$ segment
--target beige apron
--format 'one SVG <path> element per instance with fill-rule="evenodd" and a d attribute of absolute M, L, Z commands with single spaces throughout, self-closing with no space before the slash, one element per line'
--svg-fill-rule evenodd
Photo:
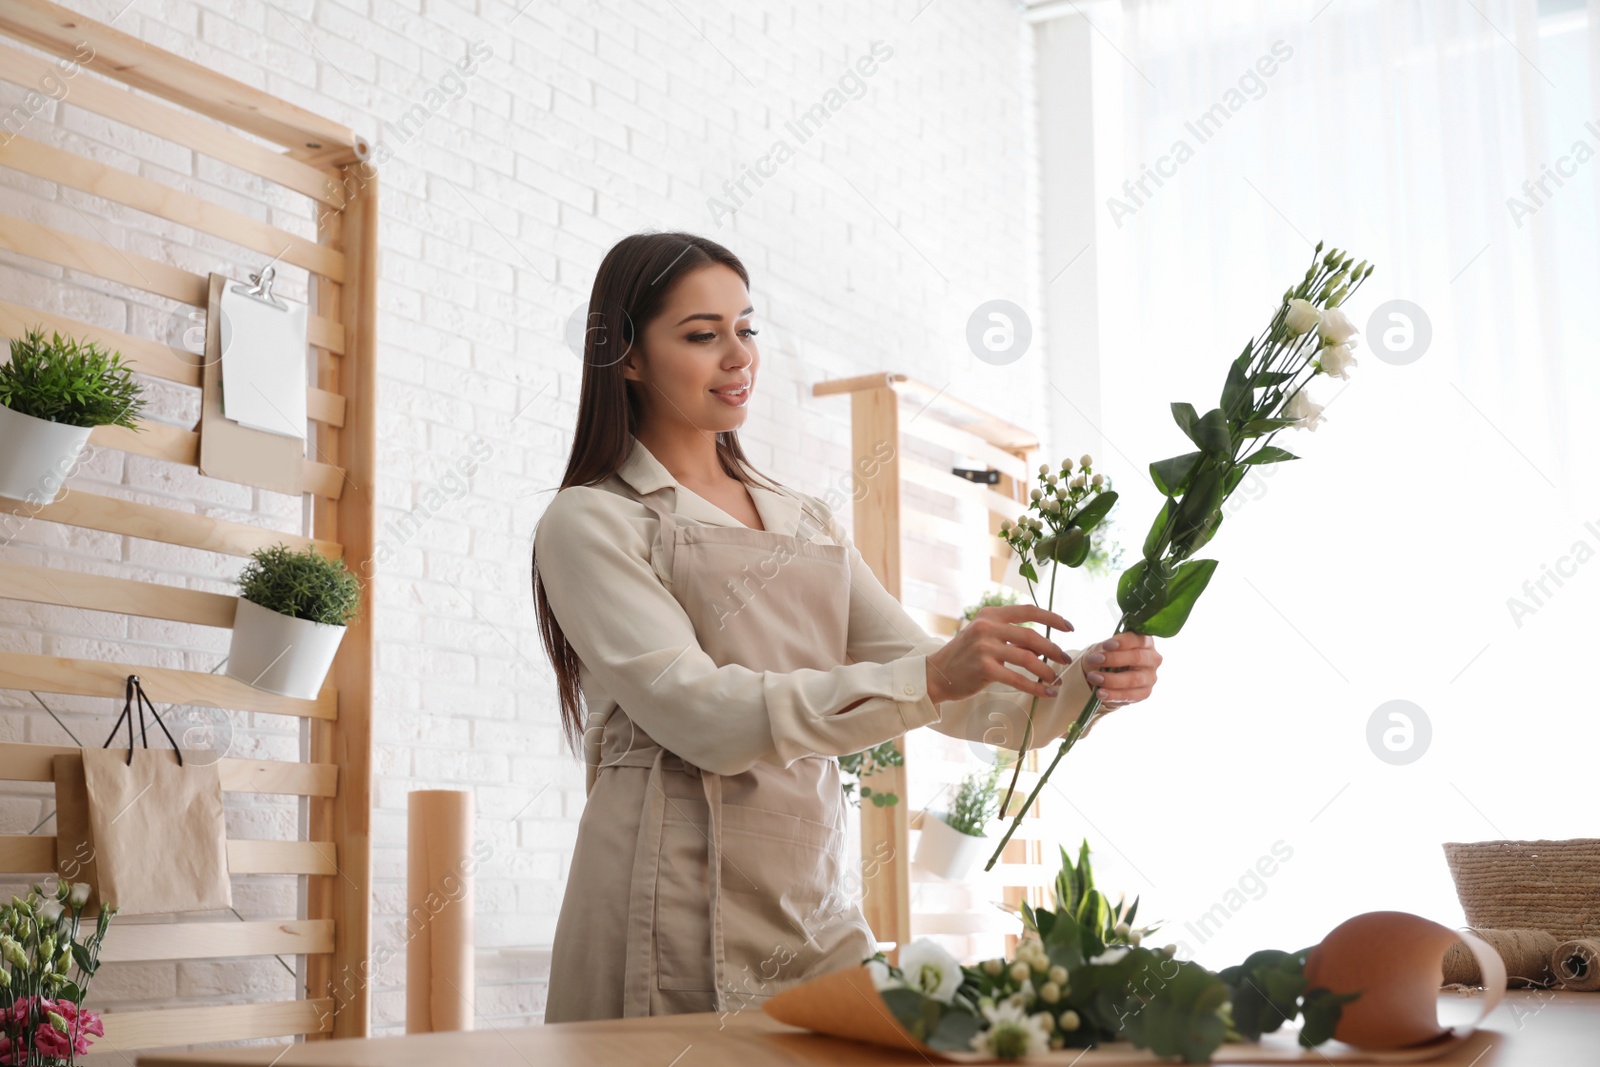
<path fill-rule="evenodd" d="M 554 940 L 546 1022 L 742 1009 L 819 974 L 856 965 L 875 950 L 875 942 L 845 877 L 846 812 L 836 759 L 807 756 L 786 767 L 764 762 L 736 776 L 704 772 L 657 745 L 619 709 L 603 727 L 598 771 L 585 804 Z M 749 527 L 678 526 L 662 500 L 665 487 L 641 498 L 659 516 L 660 567 L 694 626 L 702 648 L 719 666 L 736 663 L 755 671 L 827 670 L 846 662 L 851 573 L 844 546 Z"/>

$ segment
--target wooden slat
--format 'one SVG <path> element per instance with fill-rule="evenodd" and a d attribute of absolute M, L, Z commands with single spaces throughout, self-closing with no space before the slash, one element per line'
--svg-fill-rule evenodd
<path fill-rule="evenodd" d="M 915 379 L 903 378 L 894 387 L 912 408 L 923 412 L 917 419 L 935 417 L 981 437 L 997 447 L 1016 453 L 1032 452 L 1040 447 L 1037 435 L 960 399 L 948 389 L 939 389 Z"/>
<path fill-rule="evenodd" d="M 270 921 L 142 923 L 124 921 L 117 923 L 115 935 L 107 938 L 99 959 L 112 963 L 166 960 L 186 960 L 265 955 L 291 955 L 332 952 L 335 925 L 329 920 L 268 920 Z"/>
<path fill-rule="evenodd" d="M 103 426 L 95 428 L 90 437 L 91 444 L 191 466 L 198 466 L 200 437 L 197 433 L 159 423 L 143 421 L 138 431 L 120 426 Z M 343 472 L 334 466 L 308 458 L 303 463 L 301 491 L 335 499 L 342 493 L 344 482 Z"/>
<path fill-rule="evenodd" d="M 105 1033 L 95 1044 L 122 1051 L 237 1040 L 288 1036 L 317 1032 L 337 1010 L 333 997 L 248 1004 L 109 1013 L 102 1017 Z"/>
<path fill-rule="evenodd" d="M 975 434 L 940 421 L 930 413 L 903 421 L 903 433 L 946 449 L 959 455 L 968 455 L 1003 473 L 1031 484 L 1034 474 L 1026 469 L 1021 458 L 1013 453 L 997 447 Z"/>
<path fill-rule="evenodd" d="M 325 797 L 336 795 L 339 769 L 336 764 L 224 758 L 217 763 L 223 791 Z M 76 747 L 29 744 L 17 742 L 0 742 L 0 781 L 50 782 L 54 780 L 53 757 L 82 751 Z"/>
<path fill-rule="evenodd" d="M 181 512 L 165 507 L 116 499 L 68 489 L 52 504 L 37 506 L 0 497 L 0 515 L 11 514 L 80 527 L 245 557 L 257 549 L 280 543 L 298 551 L 310 545 L 331 558 L 342 558 L 342 546 L 293 534 L 282 533 L 247 524 Z M 0 530 L 10 530 L 17 524 L 0 518 Z"/>
<path fill-rule="evenodd" d="M 0 688 L 85 696 L 123 697 L 128 674 L 138 674 L 151 699 L 166 704 L 200 704 L 223 709 L 267 712 L 316 719 L 335 719 L 339 694 L 333 687 L 324 688 L 315 701 L 271 694 L 224 675 L 24 653 L 0 652 Z"/>
<path fill-rule="evenodd" d="M 345 251 L 352 261 L 351 276 L 343 286 L 322 278 L 313 279 L 318 306 L 333 309 L 350 328 L 350 357 L 319 360 L 317 385 L 350 398 L 349 426 L 317 434 L 323 453 L 344 469 L 356 491 L 345 493 L 337 503 L 315 509 L 313 534 L 345 545 L 350 559 L 371 559 L 377 536 L 373 499 L 376 495 L 377 458 L 379 185 L 374 174 L 344 212 L 319 215 L 319 239 Z M 305 968 L 307 989 L 319 991 L 337 986 L 348 990 L 329 1036 L 338 1038 L 366 1036 L 371 1021 L 371 983 L 349 990 L 348 976 L 365 972 L 370 956 L 373 731 L 371 715 L 346 716 L 333 723 L 311 723 L 310 759 L 341 765 L 341 788 L 337 797 L 307 803 L 311 837 L 343 842 L 342 877 L 309 879 L 305 885 L 306 916 L 334 919 L 341 938 L 334 954 L 308 957 Z M 354 707 L 372 707 L 375 665 L 371 582 L 363 584 L 360 614 L 347 630 L 329 680 Z"/>
<path fill-rule="evenodd" d="M 343 209 L 345 194 L 333 186 L 325 172 L 265 146 L 258 145 L 213 122 L 89 76 L 80 71 L 68 82 L 71 104 L 153 134 L 272 181 L 314 199 L 337 211 Z M 0 46 L 0 78 L 34 91 L 45 77 L 63 79 L 57 63 L 7 46 Z M 0 5 L 0 32 L 10 23 L 9 12 L 16 0 Z"/>
<path fill-rule="evenodd" d="M 232 627 L 237 601 L 237 597 L 146 582 L 24 564 L 0 562 L 0 597 L 38 603 L 220 627 Z"/>
<path fill-rule="evenodd" d="M 900 464 L 902 476 L 906 481 L 949 495 L 972 500 L 1002 517 L 1014 519 L 1024 509 L 1025 505 L 993 490 L 987 486 L 971 482 L 948 471 L 905 457 Z"/>
<path fill-rule="evenodd" d="M 343 254 L 282 229 L 175 188 L 18 135 L 0 144 L 0 164 L 131 207 L 155 216 L 217 236 L 267 256 L 337 280 L 344 278 L 345 262 Z"/>
<path fill-rule="evenodd" d="M 125 363 L 139 373 L 197 388 L 201 386 L 201 357 L 185 350 L 113 330 L 88 324 L 57 314 L 0 301 L 0 336 L 22 337 L 28 329 L 37 327 L 47 332 L 54 331 L 86 341 L 94 341 L 109 350 L 120 352 Z M 308 418 L 335 427 L 344 425 L 346 404 L 344 396 L 311 386 L 308 390 Z"/>
<path fill-rule="evenodd" d="M 280 98 L 230 78 L 192 60 L 160 48 L 109 25 L 95 21 L 47 0 L 7 0 L 0 22 L 0 31 L 65 59 L 79 56 L 84 42 L 94 49 L 91 69 L 130 86 L 291 149 L 319 153 L 330 163 L 356 161 L 358 137 L 348 128 Z M 335 145 L 351 149 L 342 157 L 327 158 L 325 151 Z"/>
<path fill-rule="evenodd" d="M 207 305 L 209 279 L 151 258 L 114 248 L 98 240 L 82 237 L 42 224 L 8 215 L 0 215 L 0 248 L 28 256 L 66 268 L 78 270 L 143 291 L 197 307 Z M 336 322 L 324 316 L 308 315 L 306 325 L 307 343 L 335 352 L 342 352 L 345 345 L 344 331 Z"/>
<path fill-rule="evenodd" d="M 260 874 L 285 875 L 330 875 L 338 873 L 336 845 L 328 841 L 231 840 L 226 841 L 229 875 Z M 42 875 L 52 873 L 56 864 L 56 839 L 54 835 L 0 835 L 0 873 Z"/>

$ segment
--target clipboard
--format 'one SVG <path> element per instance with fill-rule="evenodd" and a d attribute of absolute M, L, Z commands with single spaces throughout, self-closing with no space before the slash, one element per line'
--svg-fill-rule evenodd
<path fill-rule="evenodd" d="M 299 404 L 289 403 L 284 411 L 287 389 L 276 389 L 264 404 L 248 404 L 246 414 L 257 415 L 265 408 L 279 433 L 228 418 L 224 410 L 225 349 L 223 342 L 224 299 L 230 288 L 252 289 L 214 271 L 209 276 L 205 355 L 202 373 L 199 468 L 204 475 L 293 495 L 304 492 L 305 451 L 304 308 L 300 306 L 298 343 L 294 338 L 294 321 L 287 304 L 270 294 L 271 267 L 252 277 L 258 295 L 264 293 L 273 302 L 262 307 L 262 312 L 286 315 L 285 325 L 252 341 L 245 340 L 245 330 L 259 321 L 273 321 L 247 313 L 240 329 L 230 330 L 229 342 L 247 346 L 234 354 L 260 355 L 269 338 L 279 353 L 287 350 L 299 355 L 300 375 L 289 379 L 297 388 Z M 298 424 L 301 436 L 291 436 L 287 431 Z M 230 295 L 226 307 L 234 306 Z"/>

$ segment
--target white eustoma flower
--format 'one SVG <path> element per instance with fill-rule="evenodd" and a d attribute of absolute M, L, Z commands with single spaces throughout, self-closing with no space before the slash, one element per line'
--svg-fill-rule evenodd
<path fill-rule="evenodd" d="M 880 990 L 903 988 L 904 983 L 892 975 L 884 961 L 874 959 L 867 962 L 867 966 L 873 980 L 875 989 Z"/>
<path fill-rule="evenodd" d="M 1333 308 L 1322 312 L 1319 328 L 1319 332 L 1324 341 L 1329 344 L 1342 344 L 1359 331 L 1343 311 Z"/>
<path fill-rule="evenodd" d="M 1107 947 L 1103 952 L 1087 961 L 1091 964 L 1114 964 L 1123 958 L 1129 950 L 1122 946 Z"/>
<path fill-rule="evenodd" d="M 900 965 L 907 987 L 918 990 L 927 996 L 947 1003 L 951 1002 L 963 978 L 959 962 L 952 954 L 930 939 L 920 937 L 905 947 L 901 954 Z"/>
<path fill-rule="evenodd" d="M 973 1036 L 970 1043 L 974 1051 L 1003 1060 L 1012 1060 L 1047 1052 L 1049 1045 L 1049 1031 L 1044 1019 L 1048 1017 L 1043 1013 L 1030 1016 L 1020 1007 L 1012 1004 L 1004 1004 L 997 1007 L 985 1007 L 981 1009 L 990 1026 Z"/>
<path fill-rule="evenodd" d="M 59 901 L 52 899 L 44 902 L 39 909 L 40 918 L 46 923 L 53 924 L 59 920 L 64 911 L 64 907 Z"/>
<path fill-rule="evenodd" d="M 1317 359 L 1321 371 L 1332 377 L 1348 380 L 1348 368 L 1358 364 L 1351 354 L 1351 346 L 1345 342 L 1324 347 L 1318 352 Z"/>
<path fill-rule="evenodd" d="M 1292 397 L 1284 409 L 1284 417 L 1297 420 L 1294 424 L 1295 428 L 1314 430 L 1324 418 L 1322 414 L 1323 406 L 1312 402 L 1303 388 Z"/>
<path fill-rule="evenodd" d="M 1285 326 L 1291 336 L 1297 336 L 1318 325 L 1321 315 L 1316 307 L 1304 298 L 1290 299 L 1285 319 Z"/>

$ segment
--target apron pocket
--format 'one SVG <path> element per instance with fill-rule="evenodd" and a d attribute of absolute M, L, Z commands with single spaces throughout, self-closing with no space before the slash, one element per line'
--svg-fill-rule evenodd
<path fill-rule="evenodd" d="M 712 991 L 714 987 L 710 921 L 710 897 L 707 832 L 703 823 L 695 825 L 673 810 L 677 805 L 704 818 L 706 804 L 685 799 L 671 801 L 663 826 L 661 864 L 656 893 L 656 913 L 654 923 L 657 957 L 657 986 L 663 990 Z"/>

